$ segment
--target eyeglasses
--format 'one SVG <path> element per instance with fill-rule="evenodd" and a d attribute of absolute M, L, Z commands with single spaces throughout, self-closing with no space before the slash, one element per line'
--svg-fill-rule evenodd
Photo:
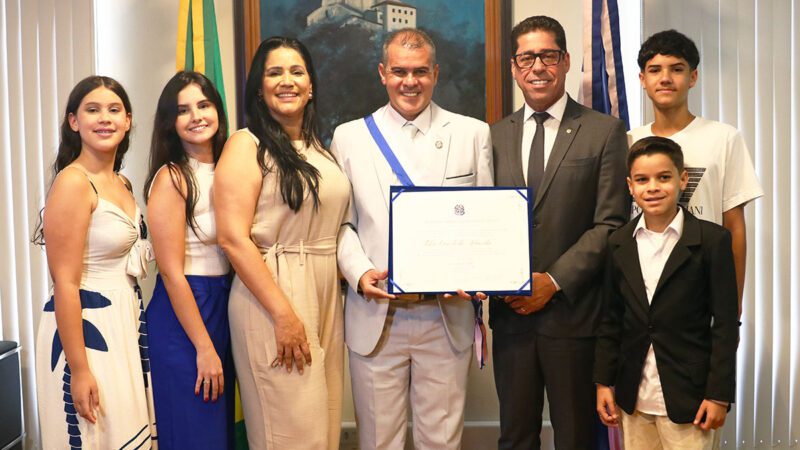
<path fill-rule="evenodd" d="M 529 69 L 534 65 L 537 58 L 541 60 L 542 64 L 546 66 L 554 66 L 561 62 L 563 56 L 566 52 L 562 50 L 545 50 L 539 53 L 529 52 L 525 52 L 514 55 L 513 60 L 516 66 L 520 69 Z"/>

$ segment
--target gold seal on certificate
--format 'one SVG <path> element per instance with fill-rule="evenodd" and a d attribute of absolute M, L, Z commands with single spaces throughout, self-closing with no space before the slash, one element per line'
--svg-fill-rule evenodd
<path fill-rule="evenodd" d="M 527 188 L 483 187 L 404 187 L 392 186 L 391 190 L 388 288 L 390 293 L 451 293 L 459 289 L 502 295 L 531 295 L 531 237 L 529 195 Z"/>

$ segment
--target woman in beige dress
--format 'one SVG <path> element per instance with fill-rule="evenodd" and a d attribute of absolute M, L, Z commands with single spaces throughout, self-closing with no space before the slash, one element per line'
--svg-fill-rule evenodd
<path fill-rule="evenodd" d="M 234 360 L 240 387 L 249 447 L 255 449 L 337 449 L 339 441 L 343 379 L 343 318 L 336 262 L 337 236 L 349 203 L 350 185 L 331 155 L 321 144 L 316 131 L 314 69 L 307 49 L 296 39 L 273 37 L 262 42 L 254 57 L 245 87 L 245 110 L 248 127 L 230 136 L 215 170 L 214 195 L 219 242 L 236 271 L 229 301 L 229 316 Z"/>

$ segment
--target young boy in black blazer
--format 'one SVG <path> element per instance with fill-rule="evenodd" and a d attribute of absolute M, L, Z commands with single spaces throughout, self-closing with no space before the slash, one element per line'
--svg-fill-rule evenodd
<path fill-rule="evenodd" d="M 730 233 L 721 226 L 696 218 L 677 203 L 688 182 L 680 146 L 668 138 L 648 137 L 634 143 L 627 158 L 629 191 L 643 213 L 609 237 L 604 316 L 598 334 L 594 378 L 597 388 L 597 410 L 602 422 L 609 426 L 621 426 L 624 448 L 675 448 L 712 449 L 717 438 L 715 430 L 722 426 L 735 394 L 735 376 L 738 321 L 737 287 Z"/>

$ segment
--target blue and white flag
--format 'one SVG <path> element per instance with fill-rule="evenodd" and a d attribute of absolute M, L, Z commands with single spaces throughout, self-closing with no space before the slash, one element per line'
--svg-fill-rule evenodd
<path fill-rule="evenodd" d="M 626 124 L 626 129 L 630 129 L 621 51 L 619 17 L 617 0 L 584 0 L 583 19 L 584 28 L 582 78 L 579 96 L 582 104 L 597 111 L 612 115 L 622 120 Z M 607 428 L 597 419 L 596 448 L 600 450 L 621 450 L 619 428 Z"/>
<path fill-rule="evenodd" d="M 582 104 L 592 109 L 618 117 L 625 122 L 626 128 L 630 129 L 621 51 L 619 17 L 617 0 L 584 0 L 583 22 L 584 26 L 582 80 L 580 96 Z"/>

